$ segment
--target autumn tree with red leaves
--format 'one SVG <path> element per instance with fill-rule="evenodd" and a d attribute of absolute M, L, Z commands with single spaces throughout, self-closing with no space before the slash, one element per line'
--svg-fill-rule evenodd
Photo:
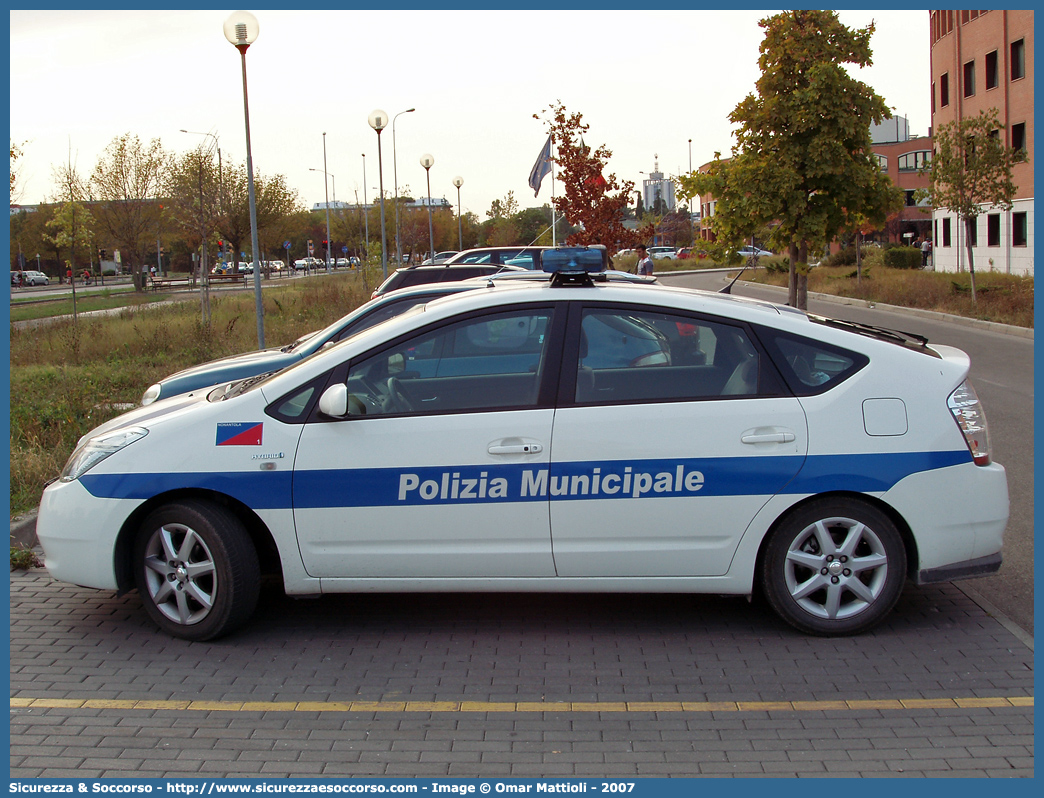
<path fill-rule="evenodd" d="M 580 113 L 569 113 L 559 101 L 543 111 L 544 117 L 534 114 L 535 119 L 544 119 L 554 143 L 552 160 L 557 167 L 556 177 L 564 187 L 564 194 L 553 198 L 555 210 L 579 230 L 568 236 L 566 243 L 572 245 L 603 244 L 612 252 L 619 247 L 632 247 L 651 238 L 654 232 L 651 225 L 638 231 L 624 228 L 623 221 L 634 186 L 632 181 L 618 182 L 616 174 L 605 175 L 604 170 L 612 152 L 604 144 L 593 150 L 583 142 L 583 135 L 589 130 Z"/>

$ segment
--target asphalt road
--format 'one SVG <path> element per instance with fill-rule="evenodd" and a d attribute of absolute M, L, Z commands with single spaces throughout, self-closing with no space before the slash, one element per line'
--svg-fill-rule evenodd
<path fill-rule="evenodd" d="M 988 329 L 951 316 L 915 312 L 891 307 L 868 307 L 859 302 L 810 295 L 809 312 L 855 322 L 872 324 L 927 336 L 930 342 L 954 346 L 967 352 L 972 360 L 971 379 L 987 413 L 994 459 L 1007 469 L 1011 513 L 1005 537 L 1004 562 L 998 575 L 960 582 L 960 586 L 983 596 L 1031 636 L 1033 632 L 1034 610 L 1034 543 L 1033 539 L 1034 485 L 1033 340 L 997 324 Z M 727 282 L 721 273 L 658 274 L 662 283 L 718 291 Z M 739 282 L 732 288 L 732 294 L 782 302 L 787 298 L 784 289 Z"/>

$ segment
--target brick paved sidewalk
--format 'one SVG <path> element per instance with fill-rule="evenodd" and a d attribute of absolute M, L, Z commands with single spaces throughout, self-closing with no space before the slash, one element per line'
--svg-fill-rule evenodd
<path fill-rule="evenodd" d="M 468 595 L 338 596 L 298 602 L 267 589 L 254 622 L 236 636 L 203 645 L 169 638 L 150 625 L 135 594 L 120 598 L 55 582 L 42 570 L 11 574 L 11 777 L 414 777 L 889 776 L 1033 776 L 1033 652 L 950 584 L 908 589 L 889 621 L 869 636 L 834 639 L 809 638 L 781 626 L 767 609 L 741 600 L 683 596 Z"/>

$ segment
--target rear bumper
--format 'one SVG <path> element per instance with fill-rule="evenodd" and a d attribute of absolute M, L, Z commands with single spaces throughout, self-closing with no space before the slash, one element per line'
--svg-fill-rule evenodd
<path fill-rule="evenodd" d="M 992 555 L 930 569 L 920 570 L 917 574 L 915 582 L 920 585 L 985 576 L 998 572 L 1002 563 L 1002 556 L 999 552 Z"/>

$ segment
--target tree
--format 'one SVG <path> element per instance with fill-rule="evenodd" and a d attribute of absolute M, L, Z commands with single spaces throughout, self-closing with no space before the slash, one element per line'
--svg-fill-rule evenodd
<path fill-rule="evenodd" d="M 17 177 L 16 165 L 18 160 L 22 158 L 23 154 L 21 147 L 22 145 L 16 144 L 13 140 L 10 143 L 10 172 L 9 176 L 10 182 L 10 196 L 11 202 L 15 202 L 18 197 L 18 192 L 16 191 Z"/>
<path fill-rule="evenodd" d="M 192 252 L 200 251 L 199 274 L 201 278 L 209 272 L 209 256 L 211 241 L 218 228 L 221 216 L 221 180 L 212 148 L 202 144 L 193 151 L 172 160 L 164 175 L 165 218 L 184 234 Z M 201 310 L 203 323 L 208 324 L 210 320 L 210 308 L 207 281 L 201 280 L 200 287 Z"/>
<path fill-rule="evenodd" d="M 509 191 L 504 200 L 496 199 L 491 203 L 490 210 L 486 213 L 490 220 L 486 229 L 486 241 L 489 246 L 510 246 L 518 243 L 519 235 L 519 230 L 514 217 L 519 213 L 519 206 L 513 195 L 513 191 Z"/>
<path fill-rule="evenodd" d="M 56 201 L 54 216 L 46 222 L 46 226 L 55 232 L 45 235 L 44 239 L 55 247 L 56 254 L 64 248 L 68 249 L 67 269 L 70 275 L 70 285 L 72 293 L 73 319 L 77 318 L 75 278 L 79 270 L 76 265 L 76 251 L 77 245 L 89 244 L 94 235 L 93 231 L 95 220 L 82 201 L 85 193 L 83 181 L 71 163 L 56 170 L 56 183 L 62 187 L 61 198 Z"/>
<path fill-rule="evenodd" d="M 564 194 L 553 199 L 554 208 L 571 224 L 582 228 L 568 236 L 566 243 L 571 245 L 590 244 L 602 244 L 609 248 L 617 246 L 631 247 L 649 238 L 652 234 L 652 226 L 640 231 L 628 230 L 622 224 L 634 185 L 632 181 L 619 182 L 614 172 L 605 177 L 604 170 L 613 152 L 603 145 L 593 150 L 583 142 L 582 136 L 589 130 L 580 113 L 568 113 L 563 105 L 559 102 L 544 110 L 551 117 L 545 120 L 554 142 L 553 161 L 559 169 L 557 177 L 564 186 Z"/>
<path fill-rule="evenodd" d="M 1026 160 L 1025 151 L 1006 147 L 998 133 L 1005 126 L 999 122 L 997 108 L 992 108 L 974 117 L 960 119 L 941 125 L 934 135 L 934 153 L 928 169 L 930 187 L 919 192 L 919 198 L 928 198 L 934 207 L 945 208 L 955 214 L 965 225 L 972 298 L 976 302 L 972 233 L 975 223 L 984 205 L 1010 211 L 1015 190 L 1012 172 L 1014 164 Z"/>
<path fill-rule="evenodd" d="M 278 252 L 281 257 L 284 252 L 282 245 L 293 229 L 292 220 L 296 213 L 304 209 L 297 192 L 288 187 L 285 176 L 277 174 L 265 180 L 258 174 L 255 179 L 255 201 L 258 230 L 258 245 L 261 251 L 257 258 L 267 261 L 275 258 L 274 253 Z"/>
<path fill-rule="evenodd" d="M 145 145 L 137 137 L 125 134 L 111 141 L 99 160 L 90 178 L 90 188 L 98 204 L 96 208 L 100 226 L 104 229 L 115 246 L 119 248 L 125 261 L 134 275 L 136 290 L 144 290 L 142 274 L 147 255 L 158 236 L 160 210 L 158 202 L 165 172 L 171 158 L 163 149 L 158 138 Z"/>
<path fill-rule="evenodd" d="M 767 32 L 760 48 L 758 90 L 740 102 L 728 118 L 739 127 L 731 160 L 715 159 L 707 173 L 680 180 L 687 195 L 712 193 L 716 201 L 715 215 L 709 222 L 714 233 L 733 247 L 762 224 L 775 224 L 772 243 L 790 250 L 789 302 L 796 307 L 807 308 L 808 251 L 833 239 L 859 215 L 878 225 L 903 202 L 901 193 L 881 172 L 871 150 L 870 125 L 892 116 L 882 97 L 849 74 L 844 65 L 868 66 L 872 63 L 870 41 L 875 25 L 854 31 L 841 24 L 832 11 L 802 10 L 779 13 L 758 23 Z"/>
<path fill-rule="evenodd" d="M 515 222 L 518 229 L 520 244 L 550 245 L 552 240 L 551 227 L 551 212 L 549 207 L 546 203 L 543 207 L 526 209 L 516 213 Z"/>

